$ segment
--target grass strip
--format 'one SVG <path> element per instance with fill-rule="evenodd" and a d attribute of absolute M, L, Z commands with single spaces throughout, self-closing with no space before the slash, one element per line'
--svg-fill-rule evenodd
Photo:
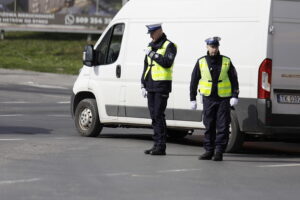
<path fill-rule="evenodd" d="M 79 69 L 82 67 L 82 53 L 84 46 L 88 44 L 87 40 L 87 35 L 83 34 L 57 33 L 22 32 L 5 32 L 5 40 L 0 40 L 0 68 L 13 69 L 19 69 L 43 72 L 67 74 L 78 74 Z M 89 43 L 94 44 L 99 35 L 93 35 L 93 40 Z"/>

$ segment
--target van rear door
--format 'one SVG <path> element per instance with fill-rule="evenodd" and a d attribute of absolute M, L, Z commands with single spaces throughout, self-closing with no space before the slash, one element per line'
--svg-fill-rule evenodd
<path fill-rule="evenodd" d="M 272 84 L 272 92 L 271 96 L 272 100 L 272 114 L 279 114 L 300 115 L 300 11 L 300 2 L 292 1 L 273 1 L 273 25 L 274 29 L 273 40 L 273 47 Z"/>

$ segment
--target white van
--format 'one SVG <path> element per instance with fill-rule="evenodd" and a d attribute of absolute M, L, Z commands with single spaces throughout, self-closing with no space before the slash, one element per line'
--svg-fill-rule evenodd
<path fill-rule="evenodd" d="M 170 96 L 166 112 L 167 123 L 169 136 L 183 137 L 191 130 L 204 128 L 202 121 L 202 107 L 198 97 L 200 108 L 196 111 L 190 110 L 189 86 L 192 70 L 198 58 L 206 54 L 205 38 L 219 35 L 222 39 L 220 48 L 221 54 L 230 57 L 238 73 L 240 88 L 239 104 L 232 111 L 231 136 L 227 151 L 232 152 L 239 150 L 245 140 L 258 138 L 283 140 L 296 137 L 300 138 L 300 2 L 283 0 L 130 0 L 114 18 L 95 45 L 86 46 L 84 53 L 84 63 L 73 89 L 74 94 L 71 100 L 71 109 L 78 131 L 85 136 L 98 136 L 101 131 L 102 127 L 150 127 L 151 123 L 146 99 L 142 97 L 140 80 L 143 69 L 144 51 L 150 41 L 145 25 L 162 21 L 164 31 L 169 39 L 177 44 L 177 56 L 175 60 L 173 79 L 173 90 Z"/>

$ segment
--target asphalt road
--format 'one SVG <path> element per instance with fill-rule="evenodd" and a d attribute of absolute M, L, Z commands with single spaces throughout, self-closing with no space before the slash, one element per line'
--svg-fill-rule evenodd
<path fill-rule="evenodd" d="M 151 146 L 151 129 L 113 129 L 105 128 L 99 138 L 90 138 L 80 137 L 77 133 L 70 115 L 69 102 L 71 87 L 75 77 L 17 71 L 0 70 L 1 79 L 0 84 L 0 200 L 136 200 L 237 200 L 259 199 L 264 200 L 300 199 L 300 176 L 300 143 L 266 142 L 251 142 L 245 144 L 245 150 L 239 154 L 226 154 L 223 162 L 199 161 L 198 156 L 203 152 L 200 131 L 182 140 L 168 141 L 167 156 L 159 157 L 144 155 L 143 150 Z"/>

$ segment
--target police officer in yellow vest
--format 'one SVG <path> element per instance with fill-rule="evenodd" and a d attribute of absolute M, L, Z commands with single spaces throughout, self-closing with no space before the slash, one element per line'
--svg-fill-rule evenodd
<path fill-rule="evenodd" d="M 149 45 L 147 49 L 145 49 L 146 56 L 145 56 L 143 73 L 141 78 L 142 96 L 148 99 L 148 106 L 150 113 L 152 121 L 152 125 L 154 132 L 153 137 L 154 143 L 153 147 L 144 151 L 145 154 L 156 155 L 166 155 L 166 135 L 167 135 L 165 115 L 165 110 L 167 106 L 167 101 L 172 88 L 172 79 L 173 65 L 174 61 L 177 51 L 175 44 L 168 40 L 162 29 L 161 24 L 152 24 L 146 26 L 152 40 Z"/>
<path fill-rule="evenodd" d="M 206 128 L 203 146 L 204 144 L 205 153 L 198 158 L 201 160 L 206 160 L 223 161 L 223 154 L 227 145 L 229 137 L 230 111 L 230 106 L 235 106 L 238 102 L 239 87 L 237 75 L 235 68 L 229 58 L 220 54 L 219 49 L 219 45 L 220 37 L 213 37 L 205 40 L 207 44 L 207 55 L 198 59 L 191 76 L 190 89 L 190 93 L 191 109 L 195 110 L 197 107 L 196 96 L 198 87 L 203 101 L 203 122 Z"/>

